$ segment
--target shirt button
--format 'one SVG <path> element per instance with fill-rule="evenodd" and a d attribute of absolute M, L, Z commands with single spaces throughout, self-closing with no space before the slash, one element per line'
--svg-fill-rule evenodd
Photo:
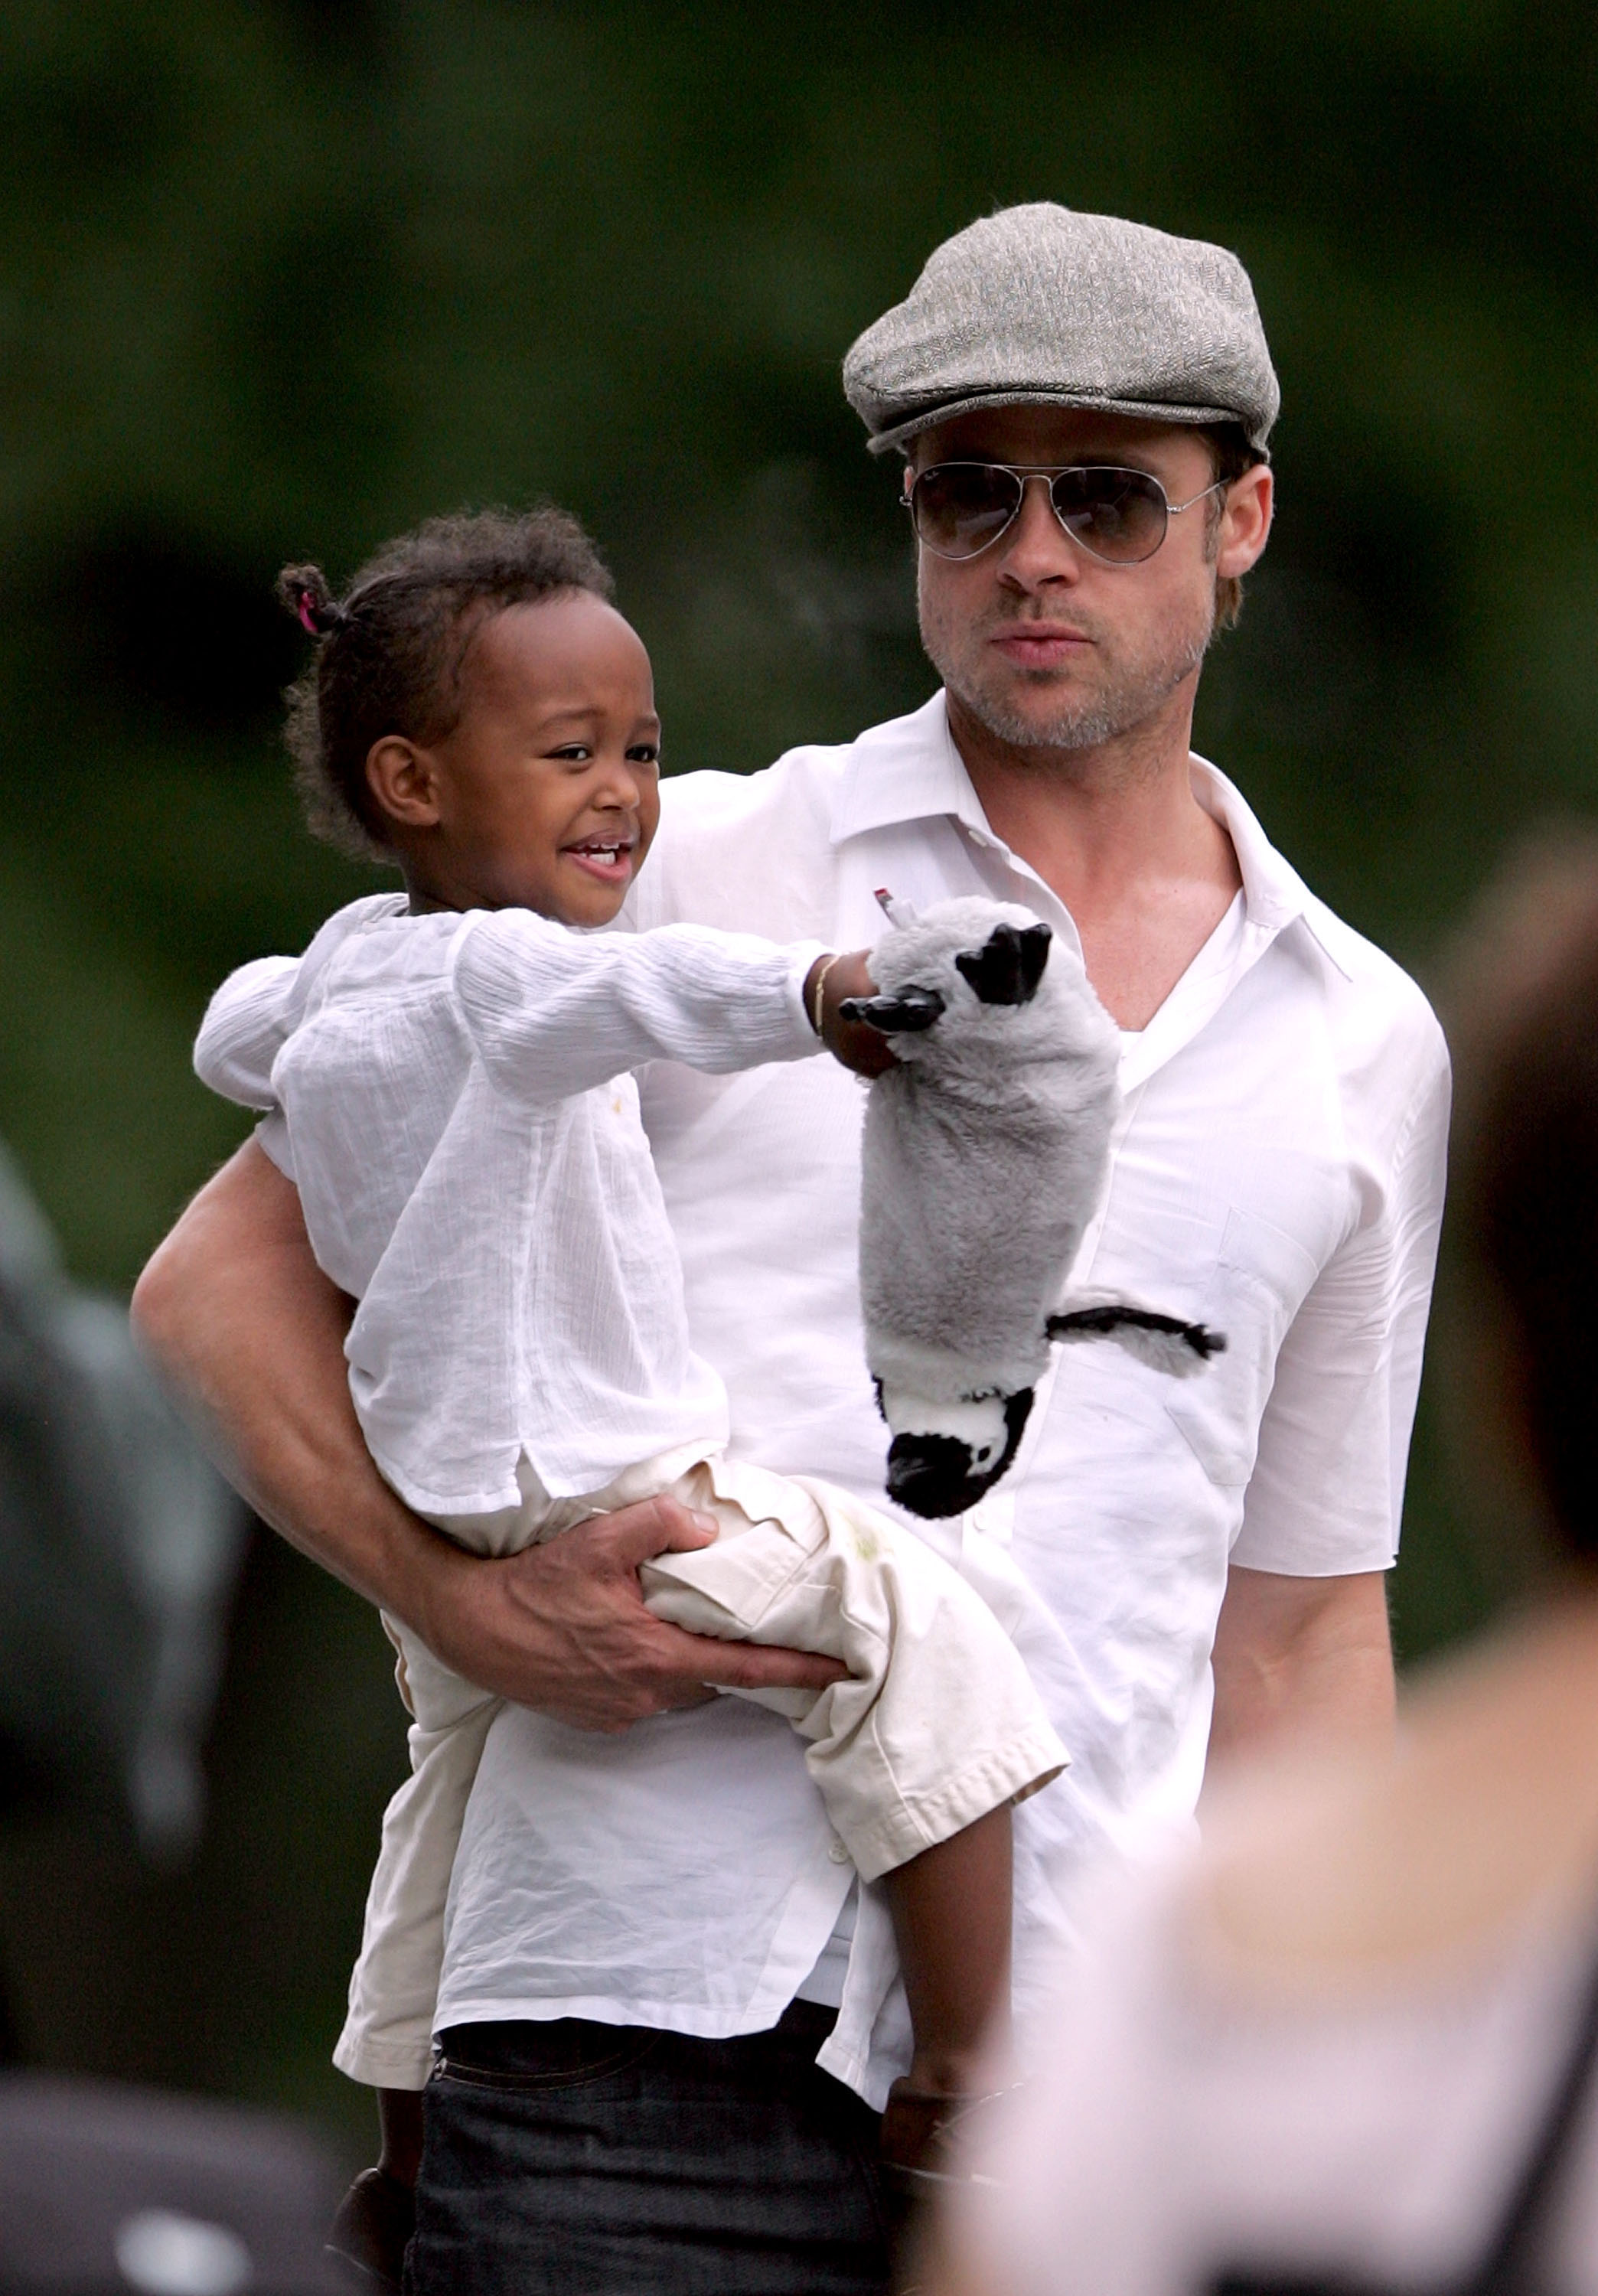
<path fill-rule="evenodd" d="M 849 1852 L 840 1840 L 835 1838 L 829 1846 L 828 1855 L 830 1861 L 836 1865 L 841 1865 L 849 1862 Z"/>

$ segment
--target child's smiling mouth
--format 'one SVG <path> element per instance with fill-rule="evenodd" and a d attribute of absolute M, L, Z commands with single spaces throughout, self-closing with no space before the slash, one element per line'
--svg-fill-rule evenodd
<path fill-rule="evenodd" d="M 638 841 L 636 835 L 604 834 L 588 838 L 561 849 L 564 854 L 598 881 L 611 885 L 626 883 L 630 878 Z"/>

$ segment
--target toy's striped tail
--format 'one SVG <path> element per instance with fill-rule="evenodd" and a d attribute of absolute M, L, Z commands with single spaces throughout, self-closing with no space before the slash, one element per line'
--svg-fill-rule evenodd
<path fill-rule="evenodd" d="M 1212 1357 L 1226 1350 L 1226 1337 L 1207 1326 L 1123 1303 L 1103 1302 L 1050 1316 L 1047 1324 L 1049 1339 L 1067 1342 L 1107 1338 L 1152 1367 L 1175 1376 L 1188 1376 L 1202 1367 Z"/>

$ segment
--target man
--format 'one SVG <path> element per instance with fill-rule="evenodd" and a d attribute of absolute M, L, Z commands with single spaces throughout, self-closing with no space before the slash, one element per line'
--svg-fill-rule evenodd
<path fill-rule="evenodd" d="M 963 1527 L 1005 1543 L 1040 1599 L 1021 1643 L 1076 1767 L 1017 1814 L 1017 1997 L 1021 2024 L 1081 1865 L 1147 1813 L 1191 1809 L 1205 1761 L 1287 1729 L 1368 1741 L 1389 1730 L 1394 1688 L 1385 1608 L 1440 1207 L 1447 1068 L 1438 1027 L 1414 985 L 1310 897 L 1223 777 L 1189 756 L 1192 702 L 1206 646 L 1268 537 L 1276 386 L 1246 275 L 1220 250 L 1042 204 L 990 217 L 938 250 L 909 298 L 855 345 L 844 380 L 879 451 L 904 448 L 925 647 L 945 685 L 923 709 L 838 750 L 799 750 L 751 779 L 694 775 L 673 783 L 634 922 L 685 918 L 850 947 L 872 939 L 878 886 L 916 903 L 974 890 L 1020 900 L 1071 940 L 1126 1040 L 1109 1199 L 1085 1242 L 1071 1288 L 1148 1300 L 1226 1332 L 1228 1353 L 1177 1391 L 1113 1348 L 1064 1349 L 1007 1483 Z M 835 1862 L 792 1734 L 742 1700 L 685 1710 L 714 1685 L 816 1680 L 815 1660 L 699 1643 L 647 1617 L 633 1574 L 644 1556 L 705 1534 L 661 1502 L 498 1563 L 461 1555 L 415 1522 L 376 1480 L 356 1436 L 339 1353 L 348 1309 L 311 1263 L 292 1187 L 250 1146 L 203 1192 L 146 1274 L 137 1308 L 150 1341 L 220 1430 L 247 1495 L 285 1534 L 406 1621 L 455 1668 L 519 1704 L 496 1724 L 466 1823 L 440 2011 L 446 2049 L 481 2076 L 435 2081 L 422 2209 L 481 2261 L 491 2234 L 458 2194 L 472 2150 L 503 2167 L 495 2205 L 541 2177 L 516 2256 L 559 2285 L 871 2288 L 881 2272 L 853 2089 L 879 2105 L 904 2038 L 893 2002 L 873 2017 L 881 1912 Z M 855 1267 L 861 1094 L 810 1062 L 725 1080 L 660 1066 L 643 1079 L 644 1112 L 682 1255 L 695 1342 L 727 1379 L 737 1452 L 880 1496 L 885 1442 L 861 1361 Z M 666 1956 L 589 2008 L 549 1938 L 582 1935 L 591 1957 L 627 1962 L 640 1890 Z M 824 2033 L 830 2079 L 803 2070 Z"/>

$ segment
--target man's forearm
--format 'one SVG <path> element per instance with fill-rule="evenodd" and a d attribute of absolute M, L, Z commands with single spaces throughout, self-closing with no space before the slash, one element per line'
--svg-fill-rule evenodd
<path fill-rule="evenodd" d="M 343 1354 L 350 1304 L 317 1267 L 308 1249 L 297 1191 L 253 1143 L 248 1144 L 201 1190 L 144 1271 L 133 1299 L 134 1326 L 212 1455 L 263 1520 L 357 1592 L 421 1629 L 418 1574 L 433 1566 L 443 1542 L 419 1522 L 376 1472 L 353 1414 Z"/>
<path fill-rule="evenodd" d="M 1391 1743 L 1396 1695 L 1384 1574 L 1376 1571 L 1315 1580 L 1233 1568 L 1218 1623 L 1214 1654 L 1215 1704 L 1209 1750 L 1210 1769 L 1291 1738 L 1336 1751 Z"/>
<path fill-rule="evenodd" d="M 415 1517 L 381 1478 L 365 1447 L 350 1400 L 343 1349 L 350 1306 L 315 1263 L 295 1189 L 253 1143 L 240 1152 L 198 1196 L 147 1267 L 134 1297 L 135 1327 L 224 1471 L 266 1522 L 351 1587 L 403 1620 L 447 1663 L 485 1689 L 586 1728 L 608 1730 L 705 1696 L 709 1683 L 732 1688 L 824 1687 L 842 1671 L 836 1662 L 805 1653 L 699 1637 L 651 1616 L 641 1599 L 636 1570 L 644 1559 L 706 1544 L 717 1527 L 662 1496 L 500 1561 L 469 1555 Z"/>

